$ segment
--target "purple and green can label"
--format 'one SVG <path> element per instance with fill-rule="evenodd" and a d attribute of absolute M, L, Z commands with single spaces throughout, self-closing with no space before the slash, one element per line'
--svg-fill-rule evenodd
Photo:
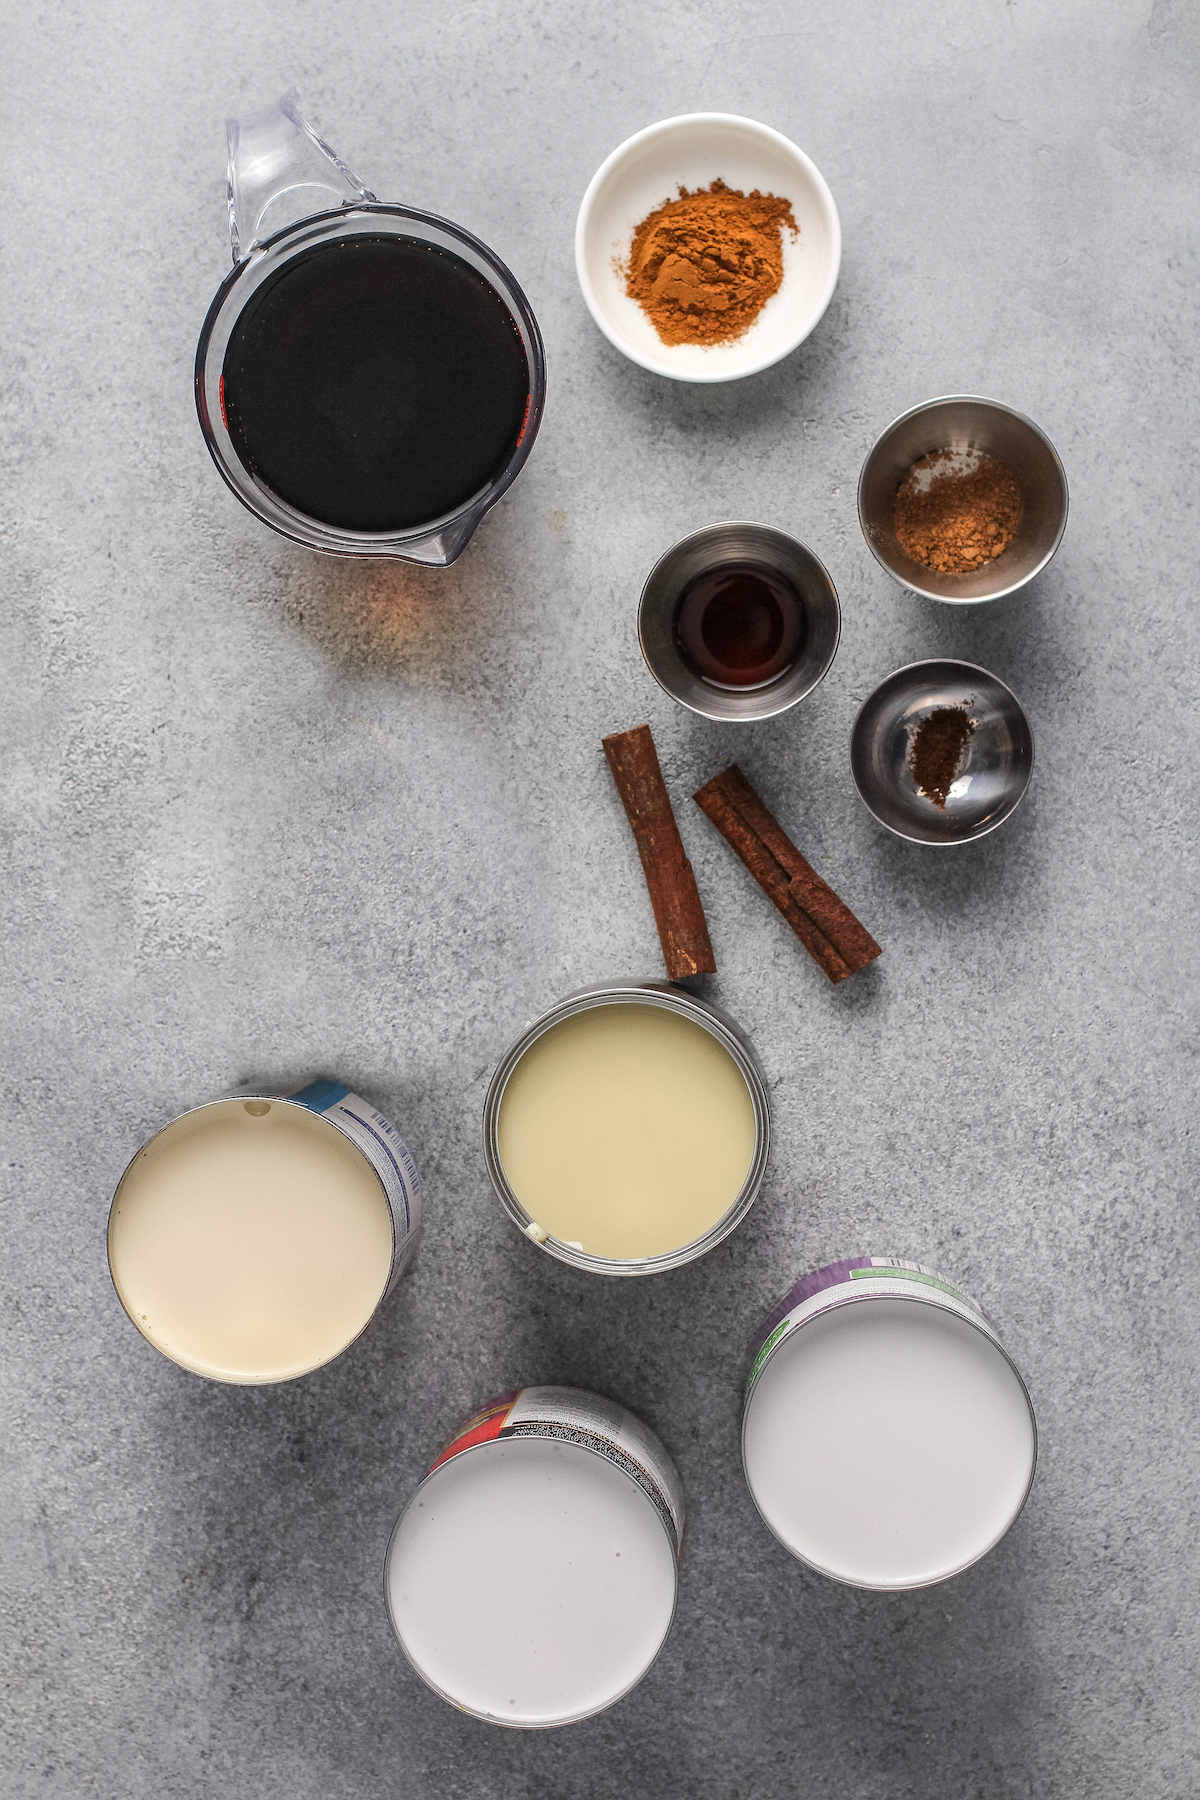
<path fill-rule="evenodd" d="M 788 1332 L 826 1308 L 856 1296 L 894 1294 L 902 1297 L 935 1299 L 968 1317 L 995 1337 L 995 1330 L 981 1305 L 926 1266 L 896 1258 L 862 1256 L 840 1260 L 802 1275 L 768 1317 L 751 1345 L 752 1366 L 747 1385 L 748 1392 L 774 1348 Z"/>

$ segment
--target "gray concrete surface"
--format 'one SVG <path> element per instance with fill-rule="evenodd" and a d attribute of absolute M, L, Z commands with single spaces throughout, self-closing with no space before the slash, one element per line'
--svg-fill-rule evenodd
<path fill-rule="evenodd" d="M 498 3 L 76 5 L 7 10 L 2 369 L 5 880 L 3 1790 L 8 1800 L 254 1796 L 256 1800 L 597 1799 L 828 1800 L 1177 1800 L 1197 1787 L 1197 1252 L 1193 1193 L 1195 885 L 1197 39 L 1185 0 L 978 0 L 977 5 Z M 316 124 L 383 197 L 411 199 L 476 229 L 512 264 L 544 323 L 551 380 L 546 426 L 526 473 L 449 573 L 320 560 L 261 529 L 218 482 L 195 426 L 190 365 L 203 312 L 226 267 L 222 118 L 296 83 Z M 650 912 L 598 738 L 650 720 L 710 914 L 722 1000 L 755 1038 L 774 1089 L 778 1139 L 766 1192 L 742 1230 L 698 1267 L 614 1286 L 563 1271 L 515 1235 L 487 1187 L 478 1123 L 488 1073 L 516 1027 L 563 992 L 602 975 L 659 968 Z M 547 1379 L 599 1387 L 641 1411 L 679 1459 L 692 1509 L 677 1628 L 649 1679 L 606 1717 L 554 1735 L 506 1734 L 460 1717 L 417 1682 L 388 1637 L 380 1563 L 390 1524 L 448 1427 L 497 1388 Z M 749 1334 L 799 1271 L 860 1250 L 916 1256 L 961 1279 L 990 1306 L 1031 1381 L 1043 1438 L 1032 1503 L 1003 1547 L 964 1578 L 912 1596 L 857 1595 L 804 1572 L 757 1523 L 738 1470 L 738 1404 Z M 179 1372 L 138 1339 L 110 1293 L 102 1234 L 112 1182 L 145 1135 L 182 1109 L 242 1081 L 285 1084 L 319 1071 L 342 1075 L 399 1120 L 428 1177 L 422 1264 L 363 1342 L 322 1374 L 275 1391 L 226 1391 Z M 724 390 L 674 388 L 627 365 L 592 328 L 573 279 L 571 231 L 583 185 L 610 147 L 654 118 L 705 107 L 750 113 L 794 136 L 831 181 L 847 240 L 841 287 L 816 336 L 779 368 Z M 963 616 L 903 593 L 871 561 L 854 519 L 855 476 L 877 429 L 908 404 L 954 389 L 991 393 L 1031 413 L 1057 442 L 1072 481 L 1073 517 L 1057 562 L 1022 598 Z M 678 534 L 738 514 L 796 531 L 828 562 L 844 599 L 843 647 L 823 689 L 791 717 L 736 733 L 673 710 L 639 663 L 632 619 L 644 571 Z M 1002 833 L 954 854 L 907 847 L 873 826 L 850 786 L 846 741 L 857 704 L 892 667 L 936 652 L 976 659 L 1014 686 L 1032 718 L 1039 761 L 1028 802 Z M 733 755 L 886 947 L 875 969 L 832 991 L 685 796 Z"/>

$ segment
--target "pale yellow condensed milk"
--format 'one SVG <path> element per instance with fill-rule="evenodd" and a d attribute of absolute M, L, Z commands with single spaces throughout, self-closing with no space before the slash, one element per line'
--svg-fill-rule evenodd
<path fill-rule="evenodd" d="M 539 1231 L 601 1258 L 638 1259 L 669 1253 L 704 1238 L 732 1207 L 746 1183 L 756 1149 L 755 1111 L 746 1079 L 734 1059 L 710 1031 L 674 1010 L 634 1000 L 592 1005 L 554 1025 L 533 1041 L 512 1069 L 500 1105 L 497 1133 L 500 1162 L 511 1189 Z"/>
<path fill-rule="evenodd" d="M 120 1300 L 143 1334 L 172 1360 L 197 1373 L 228 1382 L 254 1383 L 284 1380 L 318 1367 L 343 1350 L 366 1327 L 390 1280 L 394 1249 L 393 1215 L 379 1175 L 343 1131 L 307 1107 L 282 1101 L 231 1099 L 200 1108 L 161 1131 L 134 1159 L 117 1189 L 109 1225 L 109 1260 Z"/>

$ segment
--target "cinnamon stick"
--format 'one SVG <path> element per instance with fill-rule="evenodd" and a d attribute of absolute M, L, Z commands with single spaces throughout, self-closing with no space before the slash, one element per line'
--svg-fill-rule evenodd
<path fill-rule="evenodd" d="M 603 738 L 603 748 L 635 838 L 661 942 L 669 979 L 715 971 L 716 966 L 703 909 L 691 867 L 685 853 L 648 724 Z"/>
<path fill-rule="evenodd" d="M 820 928 L 816 925 L 791 894 L 788 878 L 774 857 L 732 804 L 718 782 L 714 780 L 698 792 L 694 798 L 766 892 L 832 982 L 844 980 L 854 971 Z"/>
<path fill-rule="evenodd" d="M 789 877 L 789 889 L 798 904 L 831 941 L 853 971 L 859 969 L 879 956 L 882 950 L 852 912 L 806 860 L 779 825 L 737 765 L 732 765 L 725 775 L 718 778 L 730 800 Z"/>
<path fill-rule="evenodd" d="M 831 981 L 837 983 L 868 964 L 883 952 L 851 911 L 805 859 L 758 796 L 737 765 L 732 766 L 700 789 L 693 797 L 761 885 Z"/>

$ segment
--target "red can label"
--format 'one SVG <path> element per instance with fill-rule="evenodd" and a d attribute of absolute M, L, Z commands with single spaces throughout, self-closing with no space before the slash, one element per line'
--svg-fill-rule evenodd
<path fill-rule="evenodd" d="M 610 1460 L 641 1487 L 659 1512 L 678 1559 L 685 1529 L 684 1499 L 678 1475 L 662 1444 L 639 1419 L 617 1404 L 602 1397 L 576 1389 L 545 1387 L 511 1390 L 488 1401 L 469 1416 L 431 1466 L 430 1475 L 450 1458 L 490 1441 L 521 1436 L 548 1437 L 578 1443 Z"/>

